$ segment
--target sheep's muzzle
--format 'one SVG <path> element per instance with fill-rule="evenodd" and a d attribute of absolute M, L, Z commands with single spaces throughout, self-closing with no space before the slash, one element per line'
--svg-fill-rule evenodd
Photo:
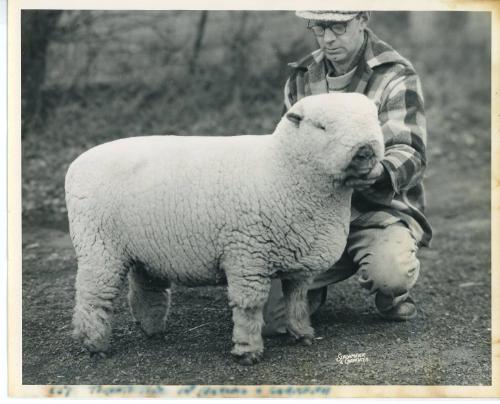
<path fill-rule="evenodd" d="M 362 145 L 357 151 L 353 157 L 346 171 L 351 175 L 357 177 L 361 177 L 367 175 L 373 168 L 377 162 L 376 156 L 372 146 L 370 145 Z"/>

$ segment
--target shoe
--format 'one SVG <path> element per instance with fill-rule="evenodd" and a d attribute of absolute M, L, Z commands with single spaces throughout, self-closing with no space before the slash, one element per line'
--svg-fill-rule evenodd
<path fill-rule="evenodd" d="M 411 297 L 409 297 L 405 300 L 398 303 L 394 306 L 390 305 L 387 309 L 383 307 L 387 307 L 388 299 L 392 299 L 378 292 L 375 299 L 375 304 L 380 316 L 385 319 L 391 321 L 407 321 L 412 319 L 417 316 L 417 311 L 415 303 Z"/>

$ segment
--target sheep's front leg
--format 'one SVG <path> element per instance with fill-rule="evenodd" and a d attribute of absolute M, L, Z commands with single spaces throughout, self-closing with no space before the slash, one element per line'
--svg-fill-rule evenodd
<path fill-rule="evenodd" d="M 159 279 L 148 275 L 145 268 L 141 265 L 136 265 L 129 271 L 129 288 L 128 299 L 131 312 L 134 319 L 140 326 L 143 331 L 148 337 L 154 335 L 161 334 L 165 331 L 166 321 L 168 314 L 170 303 L 170 282 L 165 279 Z"/>
<path fill-rule="evenodd" d="M 307 295 L 310 282 L 307 280 L 299 280 L 283 279 L 282 286 L 285 300 L 287 316 L 287 330 L 295 339 L 305 345 L 312 345 L 314 334 L 314 329 L 311 327 L 309 313 Z"/>
<path fill-rule="evenodd" d="M 231 274 L 231 272 L 227 272 L 229 303 L 232 308 L 233 314 L 233 348 L 231 352 L 241 364 L 250 365 L 258 362 L 262 358 L 263 352 L 262 327 L 264 323 L 263 316 L 263 309 L 268 297 L 271 282 L 269 278 L 259 274 L 247 275 L 240 275 L 242 274 L 253 273 L 246 268 L 237 271 L 237 274 Z"/>

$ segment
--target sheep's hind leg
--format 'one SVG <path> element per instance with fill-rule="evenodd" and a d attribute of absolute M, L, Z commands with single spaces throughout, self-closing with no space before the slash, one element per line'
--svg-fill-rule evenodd
<path fill-rule="evenodd" d="M 226 272 L 228 277 L 228 290 L 229 302 L 233 312 L 233 348 L 231 352 L 241 364 L 250 365 L 258 362 L 262 358 L 263 352 L 262 327 L 264 323 L 263 316 L 263 309 L 268 297 L 270 286 L 270 279 L 264 276 L 256 275 L 243 277 Z M 240 269 L 240 273 L 249 272 Z"/>
<path fill-rule="evenodd" d="M 149 337 L 164 333 L 170 304 L 170 283 L 168 280 L 156 278 L 147 274 L 146 270 L 142 264 L 135 264 L 131 269 L 128 276 L 129 286 L 128 300 L 133 318 L 138 323 L 145 334 Z"/>
<path fill-rule="evenodd" d="M 311 345 L 314 337 L 314 329 L 311 327 L 309 313 L 307 296 L 309 283 L 305 280 L 299 280 L 283 279 L 283 292 L 286 304 L 287 320 L 287 331 L 298 341 L 305 345 Z"/>
<path fill-rule="evenodd" d="M 104 251 L 90 255 L 79 257 L 76 284 L 75 306 L 73 316 L 73 337 L 82 344 L 92 354 L 98 354 L 102 357 L 108 351 L 111 334 L 111 326 L 113 310 L 113 303 L 119 291 L 125 275 L 126 269 L 122 261 L 110 256 Z"/>

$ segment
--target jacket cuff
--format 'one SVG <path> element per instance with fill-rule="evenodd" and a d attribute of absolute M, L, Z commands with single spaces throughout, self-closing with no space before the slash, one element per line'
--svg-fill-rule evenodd
<path fill-rule="evenodd" d="M 386 187 L 389 188 L 396 194 L 398 189 L 397 172 L 395 168 L 392 164 L 392 163 L 387 160 L 382 160 L 381 163 L 385 170 L 388 176 L 388 180 L 383 182 Z"/>

